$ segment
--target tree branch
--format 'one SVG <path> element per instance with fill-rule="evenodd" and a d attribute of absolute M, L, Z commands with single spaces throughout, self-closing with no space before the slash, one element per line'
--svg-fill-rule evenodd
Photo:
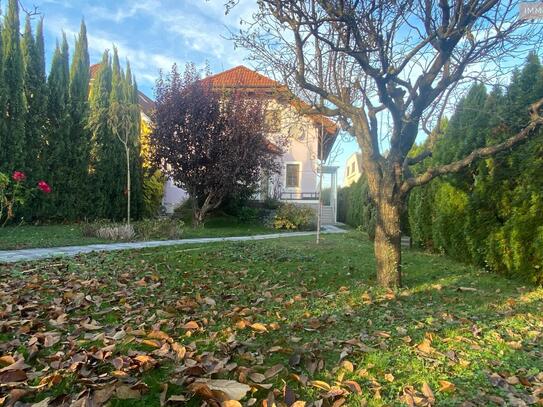
<path fill-rule="evenodd" d="M 400 192 L 404 195 L 408 193 L 413 187 L 423 185 L 435 178 L 441 175 L 454 173 L 458 172 L 472 164 L 478 159 L 488 157 L 511 148 L 527 140 L 537 129 L 543 125 L 543 116 L 538 112 L 543 104 L 543 98 L 538 101 L 531 105 L 530 112 L 531 119 L 529 124 L 519 132 L 505 141 L 497 145 L 480 148 L 475 150 L 464 158 L 455 162 L 445 165 L 428 169 L 426 172 L 416 177 L 410 177 L 403 182 Z"/>

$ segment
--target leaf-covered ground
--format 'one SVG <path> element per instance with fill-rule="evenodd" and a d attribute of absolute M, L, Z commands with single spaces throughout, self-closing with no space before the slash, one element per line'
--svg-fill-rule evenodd
<path fill-rule="evenodd" d="M 153 406 L 165 405 L 258 406 L 392 406 L 396 405 L 439 406 L 543 405 L 543 291 L 442 258 L 412 251 L 404 255 L 405 288 L 393 293 L 374 288 L 372 246 L 355 231 L 345 235 L 326 236 L 323 244 L 317 247 L 311 238 L 291 238 L 277 241 L 166 248 L 82 256 L 74 259 L 0 266 L 0 405 Z"/>

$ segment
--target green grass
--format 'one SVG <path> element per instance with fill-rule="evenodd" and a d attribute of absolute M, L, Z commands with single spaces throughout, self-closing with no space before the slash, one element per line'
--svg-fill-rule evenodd
<path fill-rule="evenodd" d="M 142 382 L 146 390 L 138 399 L 123 400 L 113 396 L 111 406 L 160 406 L 160 393 L 168 383 L 167 396 L 184 394 L 190 407 L 201 405 L 201 399 L 190 392 L 187 386 L 197 378 L 222 378 L 249 382 L 253 390 L 249 396 L 263 401 L 276 388 L 275 400 L 282 402 L 285 388 L 304 401 L 324 400 L 327 406 L 344 397 L 346 406 L 405 406 L 405 394 L 413 391 L 426 402 L 422 389 L 425 383 L 432 389 L 435 406 L 459 406 L 465 401 L 491 407 L 495 400 L 528 397 L 543 382 L 543 289 L 524 285 L 438 256 L 412 251 L 405 252 L 403 265 L 406 288 L 390 293 L 375 287 L 372 245 L 356 231 L 343 235 L 325 235 L 323 244 L 316 246 L 312 238 L 293 238 L 261 242 L 225 243 L 186 247 L 173 247 L 87 255 L 69 260 L 54 260 L 0 267 L 1 316 L 9 321 L 1 328 L 2 352 L 16 356 L 30 338 L 44 332 L 60 332 L 62 340 L 49 350 L 39 342 L 36 356 L 26 362 L 39 380 L 57 370 L 63 377 L 62 383 L 36 391 L 23 399 L 28 402 L 61 395 L 74 397 L 86 388 L 113 386 L 111 360 L 122 355 L 130 383 Z M 159 329 L 171 336 L 171 340 L 188 348 L 184 361 L 174 361 L 168 356 L 152 355 L 154 348 L 142 342 L 150 331 Z M 277 363 L 284 366 L 283 372 L 263 382 L 272 386 L 265 390 L 250 380 L 250 374 L 261 373 Z M 133 361 L 141 353 L 151 355 L 158 363 L 146 371 Z M 86 356 L 85 375 L 69 369 L 73 357 Z M 91 357 L 101 347 L 115 345 L 107 357 L 98 360 Z M 89 316 L 102 327 L 96 331 L 87 331 L 81 324 Z M 264 324 L 268 331 L 260 333 L 240 322 Z M 182 325 L 195 320 L 201 328 L 188 334 Z M 66 312 L 66 324 L 60 327 L 50 323 Z M 504 384 L 504 376 L 520 378 L 520 384 Z M 333 392 L 320 389 L 317 379 L 333 387 Z M 350 390 L 348 379 L 360 385 L 360 393 Z M 452 391 L 438 390 L 447 382 L 454 384 Z M 127 334 L 123 338 L 112 339 L 122 328 Z M 500 383 L 489 379 L 492 375 L 502 378 Z M 43 370 L 53 362 L 55 367 Z"/>
<path fill-rule="evenodd" d="M 30 225 L 12 226 L 0 228 L 0 250 L 22 249 L 29 248 L 53 247 L 96 244 L 97 243 L 109 243 L 110 241 L 97 238 L 84 236 L 82 232 L 82 226 L 78 224 L 52 225 L 34 226 Z M 182 238 L 219 237 L 239 236 L 272 233 L 275 231 L 260 224 L 241 223 L 232 217 L 220 216 L 222 217 L 212 217 L 206 222 L 204 227 L 197 229 L 193 229 L 188 223 L 183 232 Z"/>

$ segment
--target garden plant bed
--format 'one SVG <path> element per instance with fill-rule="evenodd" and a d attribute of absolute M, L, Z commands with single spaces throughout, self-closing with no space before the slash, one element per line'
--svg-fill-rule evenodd
<path fill-rule="evenodd" d="M 372 244 L 357 231 L 341 235 L 325 235 L 319 247 L 311 237 L 259 242 L 226 243 L 94 254 L 68 259 L 0 266 L 0 400 L 28 403 L 49 400 L 39 406 L 58 405 L 77 399 L 115 406 L 201 405 L 204 398 L 213 407 L 226 399 L 240 398 L 241 405 L 280 405 L 369 406 L 400 405 L 477 406 L 538 404 L 543 396 L 543 316 L 541 312 L 543 289 L 527 286 L 436 256 L 409 250 L 404 256 L 405 288 L 392 293 L 375 288 Z M 232 401 L 227 406 L 240 405 Z"/>

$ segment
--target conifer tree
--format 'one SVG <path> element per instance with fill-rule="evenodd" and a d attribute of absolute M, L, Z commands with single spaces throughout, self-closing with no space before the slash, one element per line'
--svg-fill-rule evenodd
<path fill-rule="evenodd" d="M 112 71 L 109 52 L 105 50 L 99 68 L 92 82 L 89 99 L 89 109 L 88 128 L 92 135 L 93 147 L 91 158 L 93 205 L 91 209 L 90 216 L 101 218 L 108 217 L 108 212 L 110 192 L 110 185 L 108 184 L 107 173 L 111 171 L 111 162 L 108 162 L 110 142 L 111 135 L 107 124 L 108 120 L 109 104 L 111 89 Z"/>
<path fill-rule="evenodd" d="M 6 146 L 7 141 L 5 129 L 5 85 L 4 81 L 3 58 L 3 43 L 2 38 L 3 26 L 1 18 L 0 21 L 0 172 L 5 168 L 2 164 L 6 158 L 5 151 L 7 147 Z M 0 8 L 0 14 L 2 11 L 0 6 Z"/>
<path fill-rule="evenodd" d="M 41 18 L 38 23 L 36 29 L 36 36 L 35 40 L 36 52 L 38 57 L 38 61 L 37 65 L 39 69 L 39 76 L 43 79 L 44 83 L 46 81 L 45 54 L 44 36 L 43 29 L 43 18 Z"/>
<path fill-rule="evenodd" d="M 35 180 L 43 177 L 42 158 L 42 151 L 45 144 L 45 131 L 46 113 L 47 93 L 45 79 L 41 66 L 43 56 L 39 54 L 44 50 L 39 49 L 33 36 L 30 19 L 27 15 L 23 38 L 21 46 L 22 47 L 24 67 L 24 91 L 27 108 L 25 118 L 25 139 L 24 143 L 25 161 L 24 170 L 30 174 Z"/>
<path fill-rule="evenodd" d="M 73 173 L 71 186 L 70 190 L 77 191 L 78 200 L 75 204 L 78 216 L 84 216 L 88 208 L 87 203 L 92 202 L 92 198 L 89 194 L 88 181 L 89 156 L 91 144 L 90 133 L 87 127 L 88 111 L 88 99 L 90 75 L 90 64 L 86 28 L 84 21 L 82 21 L 78 38 L 77 37 L 70 73 L 70 83 L 69 87 L 70 105 L 69 109 L 71 121 L 70 138 L 72 154 L 74 159 L 72 169 Z"/>
<path fill-rule="evenodd" d="M 9 172 L 24 165 L 25 119 L 25 109 L 23 71 L 23 61 L 20 44 L 19 4 L 17 0 L 9 0 L 6 14 L 4 18 L 2 33 L 3 59 L 4 85 L 3 93 L 5 97 L 4 121 L 5 125 L 0 151 L 0 169 Z"/>
<path fill-rule="evenodd" d="M 106 217 L 110 219 L 121 219 L 126 218 L 126 198 L 128 193 L 126 183 L 127 171 L 126 166 L 125 151 L 117 136 L 118 128 L 124 126 L 124 107 L 126 103 L 125 96 L 123 89 L 123 73 L 121 69 L 117 49 L 114 47 L 113 51 L 111 73 L 111 90 L 109 97 L 107 120 L 108 128 L 107 137 L 104 138 L 103 143 L 102 153 L 99 158 L 101 162 L 101 170 L 99 175 L 102 181 L 103 188 L 108 198 L 108 204 L 106 210 Z"/>
<path fill-rule="evenodd" d="M 70 179 L 73 173 L 72 167 L 73 163 L 72 145 L 70 138 L 69 93 L 69 65 L 68 44 L 64 34 L 62 44 L 56 46 L 51 65 L 51 70 L 47 81 L 48 91 L 47 117 L 48 121 L 47 135 L 48 141 L 45 156 L 48 168 L 47 173 L 53 190 L 47 212 L 47 216 L 59 219 L 72 218 L 75 212 L 74 203 L 78 198 L 77 191 L 72 191 Z"/>

